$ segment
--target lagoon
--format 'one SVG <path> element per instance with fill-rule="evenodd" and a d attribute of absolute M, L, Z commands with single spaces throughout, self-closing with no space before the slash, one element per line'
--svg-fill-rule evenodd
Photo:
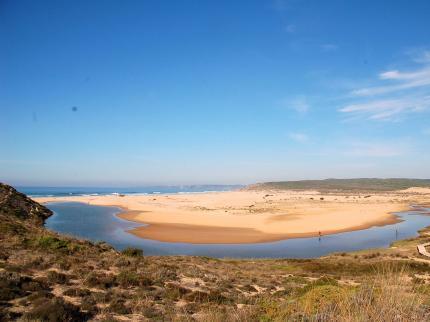
<path fill-rule="evenodd" d="M 58 202 L 45 205 L 55 213 L 48 219 L 45 224 L 48 229 L 64 234 L 95 241 L 105 241 L 119 250 L 129 247 L 135 247 L 143 249 L 145 255 L 187 255 L 206 256 L 222 258 L 228 257 L 233 258 L 311 258 L 323 256 L 335 252 L 344 252 L 383 247 L 389 247 L 392 241 L 414 237 L 418 235 L 418 230 L 430 225 L 430 209 L 412 210 L 396 214 L 404 221 L 395 224 L 361 230 L 328 235 L 321 238 L 316 237 L 308 238 L 298 238 L 266 243 L 248 244 L 197 244 L 161 242 L 137 237 L 126 231 L 142 225 L 137 223 L 125 220 L 115 216 L 122 211 L 118 207 L 97 206 L 76 202 Z"/>

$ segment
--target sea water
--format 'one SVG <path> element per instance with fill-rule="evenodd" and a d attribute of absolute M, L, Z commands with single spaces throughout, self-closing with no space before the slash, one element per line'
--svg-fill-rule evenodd
<path fill-rule="evenodd" d="M 17 187 L 17 190 L 31 197 L 52 197 L 75 196 L 124 194 L 128 195 L 151 194 L 161 194 L 184 193 L 199 193 L 218 191 L 228 191 L 238 189 L 244 186 L 236 185 L 183 185 L 179 186 L 155 186 L 133 187 L 85 187 L 27 187 L 25 186 Z"/>

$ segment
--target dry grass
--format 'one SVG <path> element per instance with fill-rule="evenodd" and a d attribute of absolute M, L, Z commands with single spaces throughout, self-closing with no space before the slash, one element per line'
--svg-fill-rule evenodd
<path fill-rule="evenodd" d="M 309 284 L 302 288 L 293 296 L 278 298 L 264 295 L 253 299 L 250 304 L 231 307 L 210 306 L 191 316 L 184 313 L 184 321 L 196 320 L 201 322 L 234 321 L 339 321 L 345 322 L 372 321 L 380 322 L 391 321 L 429 321 L 430 317 L 429 307 L 425 305 L 425 297 L 412 281 L 411 273 L 407 267 L 400 269 L 396 266 L 386 265 L 385 267 L 379 268 L 372 277 L 367 278 L 358 286 L 347 286 L 338 284 L 332 280 L 320 281 Z"/>
<path fill-rule="evenodd" d="M 410 275 L 405 268 L 400 270 L 399 269 L 388 265 L 378 272 L 375 276 L 364 281 L 357 289 L 340 292 L 330 301 L 318 307 L 316 312 L 310 312 L 305 309 L 305 314 L 311 316 L 310 320 L 319 321 L 424 321 L 428 321 L 430 317 L 428 308 L 424 306 L 424 297 L 417 290 L 415 286 L 411 281 Z"/>

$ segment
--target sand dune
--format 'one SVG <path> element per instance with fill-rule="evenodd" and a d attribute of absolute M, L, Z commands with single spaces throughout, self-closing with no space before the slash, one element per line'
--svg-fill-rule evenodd
<path fill-rule="evenodd" d="M 402 191 L 385 193 L 365 194 L 320 193 L 315 191 L 241 191 L 188 194 L 129 196 L 90 196 L 35 198 L 38 202 L 67 201 L 75 201 L 98 205 L 120 206 L 125 211 L 119 216 L 125 219 L 149 224 L 129 231 L 137 236 L 161 241 L 197 243 L 245 243 L 264 242 L 308 236 L 316 236 L 320 233 L 325 234 L 362 229 L 377 225 L 391 224 L 399 221 L 393 212 L 407 210 L 412 203 L 430 203 L 430 189 L 424 190 L 409 189 Z"/>

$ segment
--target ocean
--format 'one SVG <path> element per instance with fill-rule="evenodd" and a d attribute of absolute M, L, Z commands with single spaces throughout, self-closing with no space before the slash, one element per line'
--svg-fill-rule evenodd
<path fill-rule="evenodd" d="M 180 185 L 176 186 L 154 186 L 132 187 L 38 187 L 20 186 L 16 187 L 17 190 L 31 197 L 81 196 L 86 195 L 100 195 L 121 194 L 128 195 L 132 194 L 136 195 L 153 194 L 193 193 L 200 193 L 218 191 L 229 191 L 241 188 L 241 185 Z"/>

